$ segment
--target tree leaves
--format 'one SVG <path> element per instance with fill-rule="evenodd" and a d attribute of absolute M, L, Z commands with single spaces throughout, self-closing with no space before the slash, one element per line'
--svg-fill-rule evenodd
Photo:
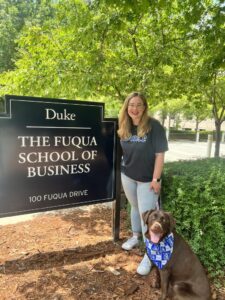
<path fill-rule="evenodd" d="M 118 113 L 119 108 L 126 95 L 133 90 L 141 90 L 147 95 L 151 108 L 161 103 L 169 103 L 186 97 L 195 106 L 197 94 L 200 101 L 212 105 L 212 93 L 217 104 L 214 111 L 219 110 L 213 117 L 219 116 L 223 109 L 224 63 L 224 43 L 225 39 L 224 26 L 224 6 L 218 2 L 210 0 L 130 1 L 113 1 L 109 0 L 95 1 L 70 0 L 66 1 L 50 1 L 33 2 L 36 17 L 31 18 L 26 17 L 18 39 L 10 33 L 11 39 L 18 44 L 15 63 L 16 69 L 1 76 L 0 81 L 0 93 L 26 94 L 40 96 L 75 99 L 103 99 L 106 103 L 106 109 Z M 213 80 L 218 73 L 216 86 Z M 220 120 L 224 118 L 223 113 Z"/>

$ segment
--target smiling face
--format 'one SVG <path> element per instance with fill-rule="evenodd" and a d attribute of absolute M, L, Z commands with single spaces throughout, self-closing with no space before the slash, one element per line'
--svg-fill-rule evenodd
<path fill-rule="evenodd" d="M 147 230 L 145 236 L 153 243 L 158 244 L 163 238 L 174 230 L 175 225 L 175 221 L 170 213 L 162 211 L 163 210 L 152 210 L 145 212 L 143 215 L 143 220 L 146 225 L 147 223 Z"/>
<path fill-rule="evenodd" d="M 132 121 L 134 125 L 138 125 L 141 119 L 146 107 L 145 106 L 142 99 L 138 96 L 135 96 L 129 100 L 128 107 L 128 114 L 132 120 Z"/>

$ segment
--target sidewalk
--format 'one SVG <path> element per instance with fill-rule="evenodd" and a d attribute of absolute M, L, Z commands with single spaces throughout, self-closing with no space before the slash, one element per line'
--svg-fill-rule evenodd
<path fill-rule="evenodd" d="M 192 141 L 170 141 L 169 144 L 169 150 L 170 151 L 166 152 L 165 159 L 166 162 L 169 162 L 181 160 L 193 160 L 207 157 L 207 146 L 208 148 L 207 142 L 197 142 L 199 143 Z M 225 158 L 225 143 L 221 143 L 220 146 L 220 157 L 221 157 Z M 215 145 L 213 142 L 211 150 L 211 156 L 209 157 L 214 157 Z"/>
<path fill-rule="evenodd" d="M 165 162 L 169 162 L 181 160 L 195 160 L 201 158 L 206 158 L 207 154 L 207 142 L 199 142 L 199 143 L 188 141 L 169 141 L 169 150 L 165 156 Z M 1 218 L 0 219 L 0 225 L 14 224 L 20 222 L 30 220 L 40 215 L 47 214 L 55 213 L 56 211 L 51 211 L 49 212 L 43 212 L 32 214 L 28 214 L 24 215 Z M 225 143 L 221 143 L 220 148 L 220 156 L 225 158 Z M 211 157 L 214 157 L 215 145 L 213 142 L 211 153 Z M 91 204 L 88 207 L 84 206 L 78 208 L 82 209 L 90 209 Z M 104 205 L 110 205 L 113 202 L 109 202 Z M 101 204 L 95 204 L 98 205 L 103 205 Z M 56 212 L 59 213 L 59 210 Z"/>

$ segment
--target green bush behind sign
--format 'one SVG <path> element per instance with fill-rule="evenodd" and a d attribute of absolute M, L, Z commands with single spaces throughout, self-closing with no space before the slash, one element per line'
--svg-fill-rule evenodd
<path fill-rule="evenodd" d="M 214 159 L 205 159 L 193 161 L 184 161 L 168 163 L 165 164 L 163 179 L 162 197 L 163 209 L 172 212 L 176 220 L 176 227 L 178 232 L 186 239 L 209 272 L 212 277 L 219 277 L 224 275 L 225 265 L 225 159 L 220 158 Z"/>

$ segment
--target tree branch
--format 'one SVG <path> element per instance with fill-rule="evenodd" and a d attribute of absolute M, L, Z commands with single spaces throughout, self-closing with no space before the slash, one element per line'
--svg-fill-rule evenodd
<path fill-rule="evenodd" d="M 138 20 L 136 26 L 135 25 L 134 29 L 128 29 L 128 33 L 132 36 L 132 43 L 133 47 L 136 57 L 140 56 L 139 55 L 138 48 L 137 49 L 137 44 L 136 40 L 134 36 L 136 32 L 141 20 L 143 16 L 144 15 L 141 15 Z"/>
<path fill-rule="evenodd" d="M 133 47 L 136 57 L 140 56 L 139 55 L 137 46 L 136 41 L 136 40 L 133 36 L 132 38 L 132 43 Z"/>
<path fill-rule="evenodd" d="M 122 95 L 120 90 L 117 85 L 114 85 L 114 87 L 119 96 L 119 97 L 123 102 L 124 98 L 123 95 Z"/>
<path fill-rule="evenodd" d="M 224 120 L 225 118 L 224 111 L 225 113 L 225 107 L 223 107 L 220 114 L 219 121 L 220 119 L 220 123 L 221 125 Z"/>

